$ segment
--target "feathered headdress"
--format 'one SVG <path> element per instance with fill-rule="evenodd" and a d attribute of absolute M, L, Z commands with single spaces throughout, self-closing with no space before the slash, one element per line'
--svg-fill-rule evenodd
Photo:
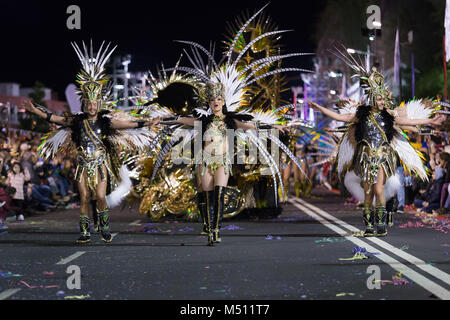
<path fill-rule="evenodd" d="M 286 58 L 304 55 L 309 55 L 312 53 L 295 53 L 268 57 L 259 59 L 254 61 L 241 70 L 237 70 L 237 64 L 244 56 L 247 51 L 257 42 L 267 37 L 287 32 L 290 30 L 279 30 L 264 33 L 253 40 L 243 49 L 235 59 L 232 59 L 232 54 L 237 43 L 249 24 L 264 10 L 267 4 L 246 21 L 246 22 L 237 33 L 228 51 L 223 57 L 221 62 L 217 63 L 214 57 L 215 49 L 212 44 L 209 51 L 198 43 L 187 41 L 178 41 L 178 42 L 190 45 L 192 54 L 190 54 L 185 50 L 186 55 L 193 67 L 177 67 L 166 70 L 177 70 L 185 72 L 195 77 L 201 81 L 205 87 L 209 86 L 215 90 L 219 90 L 219 85 L 223 86 L 224 96 L 226 107 L 229 112 L 235 112 L 240 111 L 240 108 L 245 106 L 246 101 L 245 94 L 250 85 L 263 78 L 284 72 L 311 72 L 313 71 L 297 68 L 287 68 L 277 69 L 255 77 L 256 73 L 269 65 Z M 207 59 L 205 62 L 199 51 L 201 51 L 206 55 Z M 216 92 L 206 88 L 205 92 Z M 204 93 L 200 98 L 207 98 Z M 202 102 L 207 104 L 207 100 Z"/>
<path fill-rule="evenodd" d="M 393 102 L 392 93 L 389 89 L 385 83 L 384 76 L 373 66 L 371 70 L 367 70 L 360 59 L 359 63 L 346 49 L 345 53 L 344 53 L 335 48 L 336 52 L 330 51 L 339 58 L 353 70 L 356 72 L 352 77 L 359 77 L 360 81 L 360 85 L 363 90 L 364 94 L 367 98 L 370 105 L 375 105 L 375 101 L 377 96 L 381 96 L 385 101 L 387 106 L 391 108 L 394 106 Z"/>
<path fill-rule="evenodd" d="M 99 100 L 98 107 L 100 109 L 102 104 L 101 102 L 109 95 L 110 89 L 108 85 L 109 80 L 105 73 L 105 65 L 111 55 L 117 46 L 116 46 L 108 51 L 111 43 L 109 43 L 103 50 L 104 40 L 95 56 L 93 46 L 91 41 L 89 51 L 84 42 L 82 42 L 83 52 L 75 42 L 71 43 L 81 63 L 82 67 L 80 71 L 77 75 L 77 82 L 80 86 L 78 92 L 82 101 L 91 100 Z M 86 102 L 82 104 L 85 106 Z"/>

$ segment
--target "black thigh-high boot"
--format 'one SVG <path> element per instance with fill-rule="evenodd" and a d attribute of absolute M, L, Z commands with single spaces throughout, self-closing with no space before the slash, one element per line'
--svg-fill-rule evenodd
<path fill-rule="evenodd" d="M 77 241 L 77 243 L 85 243 L 90 242 L 90 221 L 89 217 L 80 215 L 80 220 L 79 224 L 80 228 L 80 236 Z"/>
<path fill-rule="evenodd" d="M 375 219 L 375 215 L 374 210 L 369 207 L 371 206 L 365 205 L 363 209 L 363 217 L 364 223 L 366 228 L 364 233 L 364 237 L 373 236 L 375 233 L 374 227 Z"/>
<path fill-rule="evenodd" d="M 97 211 L 99 222 L 99 226 L 101 234 L 102 240 L 105 242 L 110 242 L 112 241 L 112 237 L 109 228 L 109 210 L 107 207 L 105 210 L 101 211 Z"/>
<path fill-rule="evenodd" d="M 206 210 L 207 210 L 206 214 L 207 220 L 208 239 L 208 243 L 209 247 L 214 245 L 213 238 L 213 221 L 215 220 L 214 203 L 214 192 L 213 190 L 211 191 L 206 191 Z"/>
<path fill-rule="evenodd" d="M 213 241 L 216 242 L 221 242 L 221 239 L 219 233 L 223 216 L 224 208 L 224 187 L 220 186 L 215 186 L 214 195 L 214 205 L 215 219 L 213 222 Z"/>
<path fill-rule="evenodd" d="M 387 234 L 387 214 L 386 207 L 384 206 L 377 206 L 376 211 L 376 222 L 375 227 L 376 225 L 376 235 L 379 236 L 386 236 Z"/>
<path fill-rule="evenodd" d="M 202 229 L 201 234 L 205 234 L 204 235 L 208 234 L 207 216 L 206 205 L 206 192 L 198 192 L 197 195 L 197 202 L 198 210 L 199 210 L 202 222 Z"/>

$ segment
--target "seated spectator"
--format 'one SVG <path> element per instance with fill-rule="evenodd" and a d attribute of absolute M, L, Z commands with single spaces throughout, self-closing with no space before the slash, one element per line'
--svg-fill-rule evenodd
<path fill-rule="evenodd" d="M 441 167 L 436 167 L 433 175 L 433 179 L 431 184 L 427 191 L 423 195 L 421 198 L 414 201 L 414 205 L 422 211 L 429 213 L 432 213 L 432 211 L 438 209 L 440 206 L 441 191 L 444 181 L 444 171 Z"/>
<path fill-rule="evenodd" d="M 444 182 L 441 193 L 441 207 L 433 212 L 435 214 L 446 214 L 450 213 L 450 154 L 445 152 L 441 152 L 439 157 L 440 163 L 440 167 L 444 168 L 445 175 Z"/>

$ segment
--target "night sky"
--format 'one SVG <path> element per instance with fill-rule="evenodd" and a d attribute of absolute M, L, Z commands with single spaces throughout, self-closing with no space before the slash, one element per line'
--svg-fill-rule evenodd
<path fill-rule="evenodd" d="M 208 48 L 210 39 L 218 44 L 225 39 L 226 23 L 247 10 L 253 13 L 268 1 L 138 1 L 130 0 L 121 2 L 105 1 L 40 1 L 2 0 L 0 4 L 0 27 L 1 31 L 0 64 L 0 82 L 16 82 L 26 86 L 32 86 L 36 79 L 59 92 L 60 99 L 64 99 L 64 88 L 73 81 L 80 65 L 69 42 L 93 39 L 96 49 L 104 39 L 118 45 L 117 54 L 132 54 L 132 62 L 129 66 L 131 71 L 156 70 L 156 66 L 164 62 L 165 66 L 173 66 L 183 49 L 183 45 L 172 42 L 177 39 L 196 41 Z M 316 47 L 313 35 L 315 31 L 317 19 L 327 0 L 303 1 L 292 1 L 279 0 L 271 2 L 265 10 L 280 29 L 293 29 L 294 31 L 283 35 L 281 42 L 285 47 L 285 52 L 314 52 Z M 69 16 L 66 12 L 67 7 L 72 4 L 80 5 L 81 11 L 81 30 L 67 30 L 66 21 Z M 283 65 L 293 67 L 312 68 L 311 57 L 291 59 Z M 185 59 L 184 64 L 189 64 Z"/>

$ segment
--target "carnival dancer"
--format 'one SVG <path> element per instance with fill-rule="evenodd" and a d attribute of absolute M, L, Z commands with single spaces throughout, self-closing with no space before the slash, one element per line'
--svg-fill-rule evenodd
<path fill-rule="evenodd" d="M 387 236 L 387 223 L 386 199 L 393 196 L 399 183 L 395 174 L 398 158 L 405 167 L 417 174 L 423 179 L 428 179 L 418 151 L 414 149 L 403 134 L 399 127 L 425 125 L 430 124 L 439 125 L 445 120 L 445 116 L 436 116 L 430 119 L 433 109 L 428 108 L 423 104 L 408 104 L 404 115 L 400 116 L 398 111 L 394 109 L 392 94 L 387 88 L 384 82 L 384 76 L 374 68 L 369 72 L 359 65 L 353 57 L 348 58 L 341 53 L 341 58 L 355 71 L 365 92 L 366 103 L 360 103 L 342 108 L 338 114 L 311 101 L 307 102 L 314 108 L 334 120 L 350 123 L 340 141 L 337 148 L 338 174 L 345 174 L 345 186 L 358 198 L 364 200 L 363 217 L 365 227 L 364 236 Z M 365 195 L 361 195 L 361 185 Z"/>
<path fill-rule="evenodd" d="M 92 43 L 89 51 L 83 42 L 83 52 L 76 43 L 72 44 L 82 65 L 82 69 L 77 76 L 77 81 L 80 85 L 79 91 L 83 112 L 72 115 L 60 116 L 54 114 L 42 106 L 28 102 L 25 106 L 27 110 L 61 127 L 47 135 L 39 149 L 44 158 L 51 158 L 54 153 L 63 152 L 76 154 L 77 164 L 75 179 L 78 184 L 78 188 L 81 201 L 79 223 L 81 234 L 76 243 L 86 243 L 90 241 L 90 221 L 88 213 L 90 202 L 90 191 L 96 198 L 96 213 L 98 217 L 98 224 L 103 242 L 111 242 L 112 238 L 109 226 L 109 207 L 117 205 L 130 188 L 131 184 L 126 167 L 121 165 L 119 154 L 123 150 L 129 148 L 143 148 L 150 145 L 155 135 L 152 128 L 158 121 L 138 119 L 123 112 L 108 110 L 109 94 L 107 85 L 108 79 L 106 75 L 104 66 L 115 48 L 108 51 L 110 44 L 103 49 L 104 41 L 97 54 L 93 53 Z M 107 196 L 108 183 L 112 192 Z"/>

